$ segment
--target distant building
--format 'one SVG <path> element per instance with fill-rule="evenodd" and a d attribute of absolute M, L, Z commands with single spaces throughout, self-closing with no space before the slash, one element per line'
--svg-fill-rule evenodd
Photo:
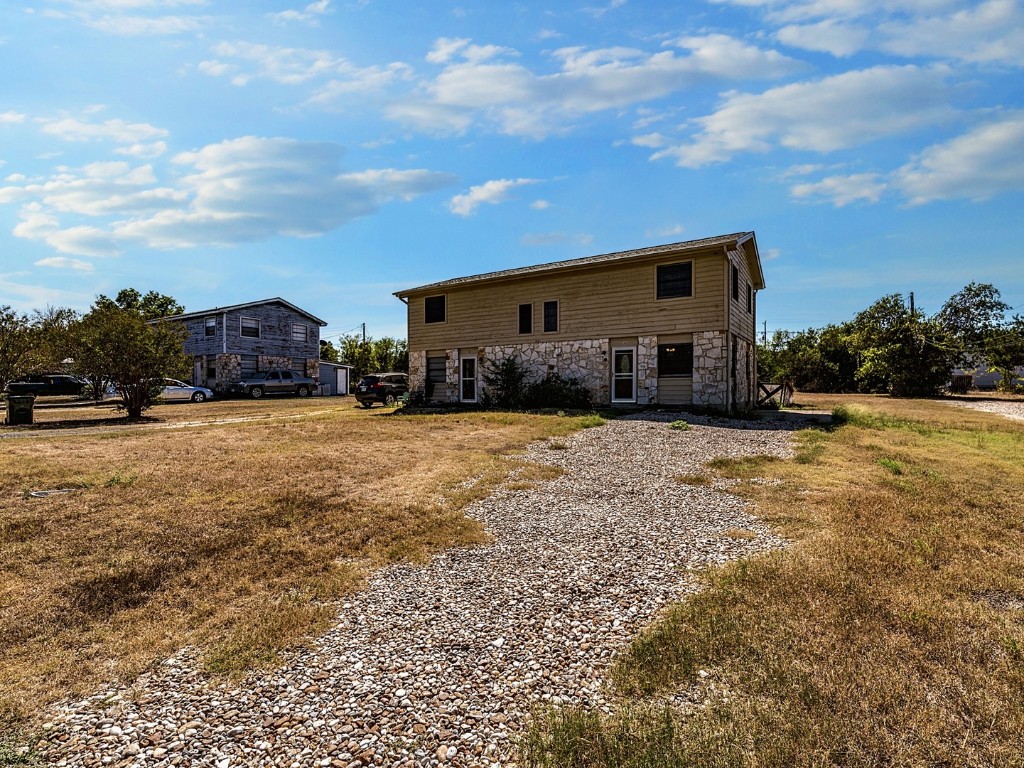
<path fill-rule="evenodd" d="M 440 401 L 477 402 L 483 386 L 482 367 L 509 357 L 516 357 L 536 378 L 549 374 L 576 379 L 587 387 L 596 403 L 690 405 L 723 409 L 748 409 L 756 404 L 755 357 L 756 294 L 765 284 L 754 232 L 746 232 L 446 280 L 395 293 L 407 305 L 410 388 L 424 390 L 428 398 Z"/>
<path fill-rule="evenodd" d="M 320 328 L 326 326 L 326 322 L 279 297 L 177 315 L 167 320 L 184 323 L 189 332 L 184 351 L 194 360 L 192 384 L 223 392 L 231 383 L 260 371 L 274 368 L 291 370 L 304 376 L 319 378 Z"/>

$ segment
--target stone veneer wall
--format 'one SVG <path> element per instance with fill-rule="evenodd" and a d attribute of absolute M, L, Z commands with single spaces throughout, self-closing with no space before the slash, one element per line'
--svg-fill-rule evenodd
<path fill-rule="evenodd" d="M 693 405 L 724 409 L 728 407 L 727 396 L 728 357 L 727 352 L 727 335 L 720 331 L 706 331 L 693 333 L 694 356 L 693 365 Z"/>
<path fill-rule="evenodd" d="M 264 371 L 274 369 L 291 370 L 292 358 L 288 357 L 267 355 L 259 355 L 258 360 L 259 371 Z"/>
<path fill-rule="evenodd" d="M 644 405 L 656 403 L 658 395 L 658 371 L 657 367 L 658 357 L 658 337 L 654 336 L 638 337 L 636 357 L 635 363 L 637 372 L 637 402 Z"/>
<path fill-rule="evenodd" d="M 427 356 L 425 351 L 409 352 L 409 368 L 408 372 L 409 382 L 409 387 L 411 391 L 423 390 L 426 382 L 426 358 Z"/>
<path fill-rule="evenodd" d="M 483 364 L 500 362 L 509 357 L 517 358 L 533 379 L 542 378 L 550 373 L 565 378 L 574 378 L 589 390 L 594 401 L 598 403 L 607 403 L 610 399 L 609 365 L 608 350 L 609 340 L 605 338 L 529 344 L 490 346 L 483 349 Z"/>
<path fill-rule="evenodd" d="M 224 390 L 232 383 L 241 380 L 241 356 L 237 354 L 218 354 L 216 357 L 216 388 L 219 392 Z"/>
<path fill-rule="evenodd" d="M 737 368 L 735 386 L 733 397 L 735 407 L 742 410 L 749 410 L 755 406 L 753 374 L 754 366 L 754 350 L 752 342 L 742 339 L 736 339 Z"/>
<path fill-rule="evenodd" d="M 460 399 L 460 364 L 459 351 L 455 349 L 447 351 L 446 360 L 446 387 L 445 400 L 451 402 L 458 402 Z M 436 396 L 435 399 L 441 399 Z"/>

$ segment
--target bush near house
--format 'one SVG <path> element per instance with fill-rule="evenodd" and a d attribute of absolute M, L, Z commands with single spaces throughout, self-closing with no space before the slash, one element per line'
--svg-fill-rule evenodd
<path fill-rule="evenodd" d="M 530 381 L 528 372 L 516 358 L 510 357 L 496 363 L 485 364 L 482 368 L 484 387 L 480 402 L 483 408 L 518 409 L 562 408 L 585 410 L 593 407 L 590 391 L 575 379 L 550 374 L 538 380 Z"/>

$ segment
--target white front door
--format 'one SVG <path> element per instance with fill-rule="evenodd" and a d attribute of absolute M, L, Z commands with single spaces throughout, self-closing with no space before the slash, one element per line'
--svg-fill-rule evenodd
<path fill-rule="evenodd" d="M 624 348 L 618 347 L 612 349 L 612 403 L 629 403 L 636 402 L 636 348 Z"/>
<path fill-rule="evenodd" d="M 341 395 L 349 395 L 348 369 L 338 368 L 336 371 L 336 394 Z"/>
<path fill-rule="evenodd" d="M 476 357 L 473 357 L 463 357 L 460 361 L 460 400 L 463 402 L 477 402 Z"/>

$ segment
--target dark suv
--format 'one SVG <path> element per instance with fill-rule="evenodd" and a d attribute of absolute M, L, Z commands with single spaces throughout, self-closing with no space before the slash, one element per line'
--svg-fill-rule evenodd
<path fill-rule="evenodd" d="M 74 376 L 59 374 L 32 374 L 19 381 L 13 381 L 8 384 L 7 391 L 12 395 L 34 395 L 38 396 L 55 395 L 70 395 L 81 396 L 87 384 L 85 380 Z"/>
<path fill-rule="evenodd" d="M 379 402 L 385 405 L 394 405 L 408 390 L 408 376 L 403 373 L 382 373 L 364 376 L 357 384 L 354 395 L 359 404 L 365 408 L 371 408 L 374 402 Z"/>

